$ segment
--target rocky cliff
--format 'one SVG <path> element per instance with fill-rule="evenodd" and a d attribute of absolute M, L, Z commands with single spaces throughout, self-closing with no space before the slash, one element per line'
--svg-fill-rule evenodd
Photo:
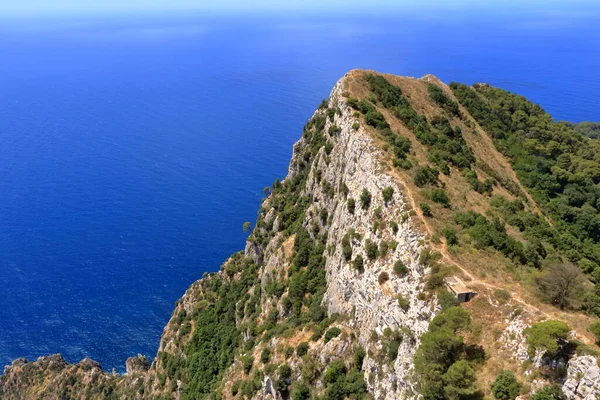
<path fill-rule="evenodd" d="M 108 374 L 90 359 L 71 366 L 57 355 L 28 362 L 21 358 L 5 369 L 0 381 L 1 399 L 113 398 L 118 399 L 146 399 L 249 398 L 258 399 L 363 398 L 386 399 L 483 397 L 490 394 L 490 384 L 502 370 L 511 370 L 520 384 L 520 395 L 528 396 L 554 382 L 559 384 L 569 399 L 594 399 L 600 395 L 599 369 L 592 340 L 584 329 L 571 332 L 560 348 L 578 338 L 580 346 L 551 359 L 549 351 L 532 346 L 527 328 L 543 320 L 563 320 L 577 328 L 588 320 L 582 314 L 561 311 L 536 299 L 511 270 L 515 261 L 501 249 L 469 244 L 468 234 L 450 227 L 453 216 L 464 210 L 484 212 L 491 196 L 523 200 L 523 212 L 540 213 L 538 205 L 518 180 L 509 162 L 495 147 L 486 130 L 455 97 L 451 89 L 431 75 L 420 79 L 385 76 L 354 70 L 341 79 L 304 128 L 301 139 L 296 143 L 286 179 L 275 182 L 261 206 L 258 221 L 243 251 L 232 256 L 218 271 L 193 284 L 180 300 L 163 334 L 157 355 L 150 366 L 143 356 L 127 360 L 127 375 Z M 461 306 L 445 288 L 444 277 L 459 276 L 476 295 L 476 299 Z M 510 229 L 504 233 L 527 245 L 529 239 Z M 426 391 L 432 378 L 445 384 L 436 392 Z M 451 350 L 438 343 L 451 342 Z M 446 359 L 434 360 L 446 351 Z"/>

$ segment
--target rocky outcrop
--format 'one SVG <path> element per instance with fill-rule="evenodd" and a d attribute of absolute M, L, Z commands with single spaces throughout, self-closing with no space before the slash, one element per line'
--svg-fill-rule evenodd
<path fill-rule="evenodd" d="M 570 399 L 585 400 L 595 400 L 600 398 L 600 368 L 598 364 L 598 360 L 594 357 L 590 356 L 576 356 L 569 361 L 567 372 L 567 377 L 562 386 L 564 394 Z"/>

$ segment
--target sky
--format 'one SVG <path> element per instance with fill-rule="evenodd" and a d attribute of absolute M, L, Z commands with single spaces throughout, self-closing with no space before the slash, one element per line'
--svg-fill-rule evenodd
<path fill-rule="evenodd" d="M 441 11 L 480 8 L 496 9 L 515 12 L 525 9 L 541 9 L 550 11 L 558 9 L 580 9 L 593 6 L 598 0 L 501 0 L 491 1 L 471 0 L 0 0 L 0 17 L 81 14 L 180 11 L 241 12 L 314 11 L 337 11 L 372 12 L 376 10 L 391 10 L 400 11 L 410 9 L 417 9 Z"/>

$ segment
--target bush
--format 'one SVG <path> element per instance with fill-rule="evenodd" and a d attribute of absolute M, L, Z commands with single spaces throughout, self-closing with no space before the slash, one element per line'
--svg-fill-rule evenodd
<path fill-rule="evenodd" d="M 402 310 L 406 311 L 409 309 L 410 303 L 408 300 L 401 295 L 398 295 L 397 300 L 399 305 Z"/>
<path fill-rule="evenodd" d="M 311 392 L 309 386 L 308 386 L 304 383 L 300 383 L 296 386 L 295 386 L 292 392 L 291 396 L 293 400 L 310 400 L 311 396 Z"/>
<path fill-rule="evenodd" d="M 590 324 L 589 328 L 588 328 L 591 333 L 595 336 L 596 343 L 600 344 L 600 320 L 598 320 Z"/>
<path fill-rule="evenodd" d="M 354 122 L 352 126 L 352 129 L 357 130 L 360 128 L 360 123 L 358 122 Z"/>
<path fill-rule="evenodd" d="M 361 255 L 357 255 L 354 260 L 353 263 L 354 268 L 360 273 L 364 272 L 364 261 Z"/>
<path fill-rule="evenodd" d="M 375 260 L 378 256 L 378 248 L 377 244 L 369 239 L 367 239 L 366 244 L 366 251 L 367 257 L 371 260 Z"/>
<path fill-rule="evenodd" d="M 371 203 L 371 197 L 372 197 L 370 193 L 367 189 L 363 189 L 360 196 L 361 206 L 364 210 L 368 209 Z"/>
<path fill-rule="evenodd" d="M 389 275 L 386 271 L 382 271 L 384 272 L 381 272 L 378 278 L 378 281 L 381 286 L 389 280 Z"/>
<path fill-rule="evenodd" d="M 530 356 L 533 356 L 538 349 L 545 351 L 547 356 L 554 357 L 562 346 L 566 343 L 571 328 L 565 322 L 554 320 L 546 320 L 548 321 L 539 322 L 524 330 L 524 333 Z"/>
<path fill-rule="evenodd" d="M 391 201 L 393 197 L 394 191 L 394 189 L 393 188 L 388 186 L 382 191 L 382 195 L 385 202 L 387 203 Z"/>
<path fill-rule="evenodd" d="M 352 198 L 348 198 L 347 203 L 347 207 L 350 214 L 354 214 L 355 210 L 356 201 Z"/>
<path fill-rule="evenodd" d="M 567 400 L 567 397 L 562 390 L 561 386 L 557 384 L 553 384 L 553 385 L 545 387 L 540 390 L 531 396 L 531 400 Z"/>
<path fill-rule="evenodd" d="M 424 216 L 429 217 L 433 216 L 432 215 L 431 208 L 428 203 L 420 203 L 420 208 Z"/>
<path fill-rule="evenodd" d="M 268 348 L 264 348 L 261 353 L 260 359 L 263 364 L 268 364 L 271 358 L 271 350 Z"/>
<path fill-rule="evenodd" d="M 302 342 L 297 346 L 296 351 L 297 355 L 300 357 L 302 357 L 308 353 L 309 346 L 307 342 Z"/>
<path fill-rule="evenodd" d="M 442 234 L 445 238 L 448 245 L 455 245 L 458 243 L 458 239 L 456 230 L 453 228 L 446 228 L 442 230 Z"/>
<path fill-rule="evenodd" d="M 502 371 L 491 385 L 491 390 L 493 394 L 495 399 L 500 400 L 515 400 L 519 394 L 521 389 L 521 384 L 517 380 L 513 373 L 509 371 Z"/>
<path fill-rule="evenodd" d="M 397 260 L 394 265 L 394 270 L 395 274 L 401 277 L 405 276 L 408 272 L 409 270 L 401 260 Z"/>
<path fill-rule="evenodd" d="M 443 189 L 433 189 L 430 194 L 430 199 L 434 202 L 442 205 L 445 207 L 449 207 L 450 205 L 449 196 L 448 198 L 447 192 Z"/>
<path fill-rule="evenodd" d="M 437 184 L 439 172 L 435 169 L 428 167 L 423 167 L 419 166 L 416 170 L 414 180 L 415 186 L 422 187 L 428 184 Z"/>
<path fill-rule="evenodd" d="M 342 239 L 342 252 L 345 260 L 347 261 L 351 260 L 352 256 L 352 248 L 350 243 L 350 239 L 348 234 L 346 234 Z"/>
<path fill-rule="evenodd" d="M 340 335 L 341 334 L 341 330 L 337 327 L 332 327 L 334 328 L 329 329 L 325 334 L 324 342 L 326 343 L 330 341 L 332 339 Z"/>

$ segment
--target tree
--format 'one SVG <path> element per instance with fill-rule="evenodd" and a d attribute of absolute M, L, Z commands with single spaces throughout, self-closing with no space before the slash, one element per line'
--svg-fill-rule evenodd
<path fill-rule="evenodd" d="M 554 385 L 544 387 L 540 390 L 531 396 L 531 400 L 567 400 L 567 397 L 562 390 L 562 388 L 557 384 L 552 384 Z"/>
<path fill-rule="evenodd" d="M 309 400 L 311 396 L 310 388 L 304 383 L 298 383 L 293 390 L 291 396 L 293 400 Z"/>
<path fill-rule="evenodd" d="M 493 394 L 495 399 L 500 400 L 514 400 L 519 395 L 521 388 L 521 384 L 517 380 L 513 373 L 509 371 L 502 371 L 491 385 L 491 390 Z"/>
<path fill-rule="evenodd" d="M 544 297 L 551 303 L 563 309 L 568 306 L 572 306 L 576 296 L 583 292 L 583 287 L 584 277 L 579 267 L 571 263 L 564 264 L 553 264 L 548 267 L 544 275 L 537 280 L 537 284 Z"/>
<path fill-rule="evenodd" d="M 378 248 L 377 244 L 369 239 L 367 239 L 366 244 L 366 251 L 367 257 L 371 260 L 375 260 L 378 256 Z"/>
<path fill-rule="evenodd" d="M 570 328 L 565 322 L 554 320 L 546 320 L 548 321 L 539 322 L 524 330 L 524 333 L 530 356 L 533 356 L 537 350 L 545 351 L 547 356 L 552 357 L 556 355 L 560 349 L 567 341 L 570 330 Z"/>
<path fill-rule="evenodd" d="M 600 344 L 600 320 L 596 320 L 595 322 L 591 323 L 588 329 L 595 337 L 596 341 L 596 343 Z"/>
<path fill-rule="evenodd" d="M 460 360 L 450 366 L 446 373 L 442 376 L 442 380 L 445 386 L 444 391 L 447 399 L 452 400 L 462 399 L 475 393 L 477 389 L 475 385 L 476 377 L 475 373 L 467 361 L 463 360 Z"/>
<path fill-rule="evenodd" d="M 360 197 L 361 205 L 362 209 L 368 209 L 371 203 L 371 197 L 372 197 L 370 193 L 367 189 L 363 189 Z"/>
<path fill-rule="evenodd" d="M 249 231 L 251 227 L 251 223 L 249 221 L 245 221 L 247 222 L 244 222 L 243 227 L 243 232 L 245 233 Z"/>
<path fill-rule="evenodd" d="M 299 357 L 302 357 L 308 353 L 309 346 L 307 342 L 301 342 L 297 347 L 296 352 Z"/>

